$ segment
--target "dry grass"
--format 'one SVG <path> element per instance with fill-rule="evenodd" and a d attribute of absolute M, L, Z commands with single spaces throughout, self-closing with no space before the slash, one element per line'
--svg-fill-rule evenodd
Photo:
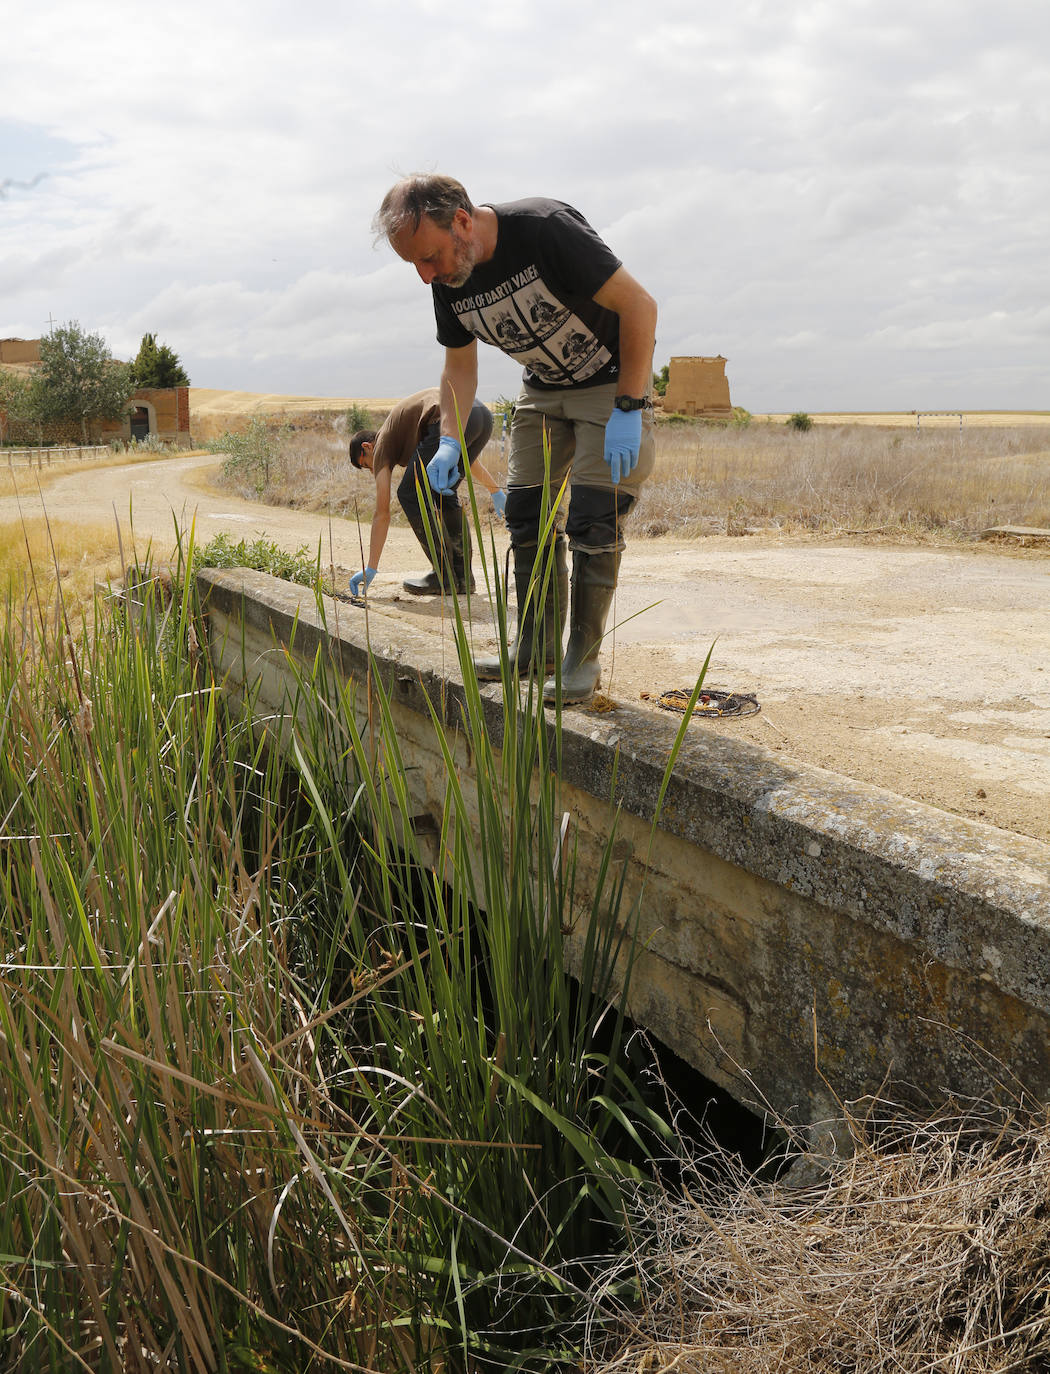
<path fill-rule="evenodd" d="M 343 417 L 333 416 L 331 423 L 322 427 L 290 431 L 281 446 L 280 460 L 275 466 L 271 483 L 263 499 L 273 504 L 345 515 L 353 508 L 353 499 L 356 494 L 366 513 L 374 499 L 374 482 L 370 473 L 357 471 L 350 465 L 347 453 L 349 439 Z"/>
<path fill-rule="evenodd" d="M 46 606 L 53 603 L 56 589 L 60 587 L 67 611 L 88 606 L 99 583 L 118 582 L 133 552 L 127 539 L 121 544 L 116 523 L 88 525 L 62 520 L 38 518 L 0 525 L 0 595 L 9 603 L 31 604 L 35 599 Z"/>
<path fill-rule="evenodd" d="M 642 1204 L 634 1222 L 633 1253 L 604 1274 L 595 1292 L 605 1300 L 625 1278 L 639 1296 L 614 1339 L 595 1349 L 589 1368 L 600 1373 L 768 1374 L 772 1371 L 910 1371 L 976 1374 L 1050 1368 L 1050 1287 L 1046 1280 L 1050 1233 L 1050 1126 L 1046 1115 L 1019 1112 L 1009 1117 L 944 1116 L 921 1125 L 876 1129 L 854 1125 L 857 1154 L 832 1164 L 823 1183 L 795 1189 L 726 1172 L 726 1158 L 719 1153 L 716 1183 L 699 1168 L 681 1193 Z"/>
<path fill-rule="evenodd" d="M 797 432 L 780 423 L 755 423 L 742 427 L 663 420 L 657 430 L 657 468 L 632 513 L 632 536 L 742 534 L 759 530 L 947 542 L 971 539 L 993 524 L 1050 525 L 1050 423 L 926 428 L 882 427 L 869 423 L 815 425 L 811 432 Z M 262 499 L 277 504 L 344 515 L 358 508 L 367 519 L 373 499 L 372 478 L 349 467 L 340 417 L 288 434 Z M 497 477 L 505 474 L 505 462 L 497 444 L 488 447 L 483 461 Z"/>
<path fill-rule="evenodd" d="M 370 518 L 375 498 L 374 480 L 368 471 L 355 470 L 349 462 L 347 425 L 343 414 L 327 417 L 314 415 L 294 426 L 287 426 L 284 416 L 273 421 L 272 431 L 279 441 L 279 452 L 269 467 L 269 479 L 260 491 L 255 480 L 257 470 L 228 464 L 215 480 L 218 484 L 249 500 L 261 500 L 269 504 L 341 516 L 354 515 L 355 509 L 366 522 Z M 394 524 L 405 523 L 396 499 L 391 506 Z M 487 464 L 499 452 L 491 446 L 485 451 L 484 460 Z"/>
<path fill-rule="evenodd" d="M 829 535 L 845 533 L 954 540 L 972 538 L 994 524 L 1050 525 L 1050 426 L 914 430 L 867 425 L 817 426 L 805 433 L 779 425 L 755 424 L 742 428 L 664 423 L 659 428 L 657 473 L 644 489 L 632 519 L 635 530 L 650 534 L 744 534 L 756 529 L 774 529 L 789 533 L 811 531 Z"/>

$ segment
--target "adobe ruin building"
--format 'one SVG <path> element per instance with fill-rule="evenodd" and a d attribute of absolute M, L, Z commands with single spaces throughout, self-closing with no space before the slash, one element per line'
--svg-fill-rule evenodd
<path fill-rule="evenodd" d="M 28 365 L 36 364 L 40 362 L 39 340 L 26 340 L 15 338 L 0 339 L 0 364 L 5 364 L 21 368 Z"/>
<path fill-rule="evenodd" d="M 691 416 L 729 418 L 732 414 L 729 386 L 725 373 L 726 359 L 720 355 L 715 357 L 671 357 L 669 365 L 668 382 L 663 401 L 663 410 Z"/>
<path fill-rule="evenodd" d="M 93 437 L 104 444 L 120 438 L 126 441 L 154 436 L 159 440 L 186 448 L 191 447 L 189 387 L 171 388 L 139 388 L 132 394 L 124 420 L 107 420 L 92 422 Z M 25 375 L 41 364 L 40 340 L 0 339 L 0 366 Z M 38 425 L 1 415 L 0 433 L 6 442 L 36 443 L 40 437 Z M 80 443 L 80 423 L 69 424 L 43 426 L 43 438 L 46 443 Z"/>

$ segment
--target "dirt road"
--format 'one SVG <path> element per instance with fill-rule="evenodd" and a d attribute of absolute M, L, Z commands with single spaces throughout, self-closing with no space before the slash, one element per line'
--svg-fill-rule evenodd
<path fill-rule="evenodd" d="M 614 701 L 639 703 L 640 694 L 691 686 L 713 643 L 708 686 L 756 694 L 763 710 L 751 718 L 696 721 L 690 729 L 726 734 L 1009 830 L 1050 841 L 1050 549 L 866 547 L 808 539 L 758 536 L 683 542 L 668 538 L 630 542 L 615 603 L 616 627 L 604 657 L 604 693 Z M 201 542 L 223 529 L 238 538 L 263 533 L 287 547 L 323 545 L 323 557 L 345 570 L 360 565 L 360 541 L 368 536 L 352 522 L 250 503 L 209 490 L 207 478 L 217 459 L 194 455 L 146 465 L 91 470 L 61 478 L 44 492 L 51 516 L 128 525 L 129 500 L 137 536 L 151 535 L 165 553 L 172 543 L 173 513 L 185 527 L 195 514 Z M 421 553 L 407 529 L 393 529 L 371 597 L 373 613 L 433 628 L 436 655 L 449 631 L 438 604 L 417 602 L 401 593 L 400 576 L 423 566 Z M 470 622 L 480 651 L 492 646 L 490 611 L 483 597 L 474 598 Z M 13 502 L 0 500 L 0 521 L 19 518 Z M 22 510 L 30 516 L 33 498 L 22 497 Z M 497 530 L 501 557 L 506 535 Z"/>

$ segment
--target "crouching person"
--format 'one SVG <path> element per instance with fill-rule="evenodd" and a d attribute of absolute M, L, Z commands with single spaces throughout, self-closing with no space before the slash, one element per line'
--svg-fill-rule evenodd
<path fill-rule="evenodd" d="M 378 431 L 358 431 L 350 438 L 349 455 L 352 466 L 373 472 L 377 497 L 371 525 L 367 567 L 350 578 L 350 594 L 359 595 L 373 583 L 389 531 L 393 471 L 404 468 L 397 490 L 398 500 L 414 533 L 432 566 L 427 573 L 405 579 L 402 585 L 412 595 L 462 594 L 474 589 L 469 531 L 457 493 L 463 478 L 463 470 L 444 493 L 432 492 L 433 514 L 429 541 L 426 516 L 421 506 L 429 485 L 425 467 L 437 450 L 441 436 L 439 391 L 434 387 L 406 398 L 395 406 Z M 488 407 L 475 399 L 463 423 L 463 438 L 472 477 L 491 494 L 496 515 L 503 516 L 506 496 L 479 459 L 491 436 L 494 418 Z"/>

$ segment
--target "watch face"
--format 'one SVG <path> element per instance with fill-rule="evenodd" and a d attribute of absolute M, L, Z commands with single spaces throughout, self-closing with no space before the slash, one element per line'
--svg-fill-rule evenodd
<path fill-rule="evenodd" d="M 644 404 L 643 400 L 625 396 L 616 397 L 615 403 L 618 408 L 627 412 L 642 408 Z"/>

